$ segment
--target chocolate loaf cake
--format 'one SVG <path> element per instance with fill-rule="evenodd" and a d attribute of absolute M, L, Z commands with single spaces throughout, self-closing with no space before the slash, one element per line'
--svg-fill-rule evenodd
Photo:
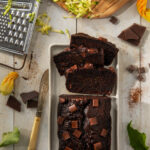
<path fill-rule="evenodd" d="M 90 48 L 95 48 L 99 50 L 103 49 L 104 51 L 104 65 L 108 66 L 109 65 L 111 64 L 114 58 L 117 54 L 119 50 L 117 49 L 115 45 L 107 41 L 107 39 L 101 38 L 95 38 L 83 33 L 77 33 L 79 34 L 75 34 L 71 36 L 70 48 L 72 49 L 72 48 L 82 45 L 85 47 Z"/>
<path fill-rule="evenodd" d="M 58 112 L 58 128 L 59 146 L 59 150 L 110 150 L 111 140 L 111 118 L 110 114 L 111 106 L 111 99 L 107 97 L 95 96 L 72 95 L 71 95 L 62 95 L 59 97 Z"/>
<path fill-rule="evenodd" d="M 60 75 L 64 75 L 66 70 L 70 68 L 71 66 L 75 65 L 79 66 L 83 66 L 86 63 L 90 63 L 97 66 L 103 67 L 104 63 L 104 54 L 103 49 L 100 50 L 96 49 L 83 47 L 81 44 L 81 46 L 71 49 L 73 50 L 67 49 L 67 51 L 64 51 L 55 56 L 54 57 L 54 61 L 58 70 L 60 74 Z"/>
<path fill-rule="evenodd" d="M 96 69 L 89 65 L 88 67 L 88 65 L 81 68 L 73 67 L 67 70 L 66 75 L 66 88 L 71 92 L 87 94 L 96 94 L 109 95 L 111 94 L 116 82 L 116 78 L 117 78 L 116 74 L 113 68 L 105 69 L 107 68 L 102 68 Z"/>

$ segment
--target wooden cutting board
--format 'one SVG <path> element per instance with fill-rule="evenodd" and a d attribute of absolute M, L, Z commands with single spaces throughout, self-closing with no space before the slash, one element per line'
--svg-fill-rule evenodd
<path fill-rule="evenodd" d="M 99 0 L 99 4 L 97 5 L 93 8 L 93 12 L 88 14 L 88 15 L 84 17 L 88 18 L 92 16 L 92 18 L 103 18 L 108 17 L 112 15 L 114 13 L 119 9 L 124 6 L 127 2 L 132 1 L 130 0 Z M 64 3 L 60 2 L 57 2 L 58 5 L 67 11 L 68 11 Z"/>

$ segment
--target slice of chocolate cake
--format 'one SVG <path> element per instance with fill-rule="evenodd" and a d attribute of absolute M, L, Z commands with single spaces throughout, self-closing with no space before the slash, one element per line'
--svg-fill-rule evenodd
<path fill-rule="evenodd" d="M 59 150 L 110 150 L 111 140 L 111 118 L 110 114 L 111 106 L 111 99 L 108 97 L 95 96 L 73 95 L 62 95 L 59 97 L 58 112 L 58 121 L 57 119 L 58 126 L 59 148 Z"/>
<path fill-rule="evenodd" d="M 81 45 L 81 46 L 74 48 L 71 50 L 64 51 L 55 56 L 54 57 L 54 61 L 58 70 L 61 75 L 64 75 L 66 70 L 70 68 L 70 67 L 75 65 L 82 66 L 86 63 L 89 63 L 97 66 L 101 66 L 101 68 L 104 64 L 104 54 L 103 49 L 100 50 L 92 48 L 88 48 L 84 47 Z"/>
<path fill-rule="evenodd" d="M 108 40 L 101 37 L 99 38 L 95 38 L 83 33 L 76 33 L 78 34 L 73 34 L 71 37 L 70 47 L 71 49 L 75 47 L 77 47 L 81 45 L 85 46 L 84 47 L 97 49 L 101 51 L 102 48 L 104 51 L 104 65 L 108 66 L 109 65 L 111 64 L 114 58 L 117 54 L 119 50 L 118 49 L 115 45 L 107 41 Z"/>
<path fill-rule="evenodd" d="M 85 66 L 82 68 L 76 68 L 78 67 L 71 68 L 66 71 L 66 88 L 71 92 L 87 94 L 96 94 L 109 95 L 111 94 L 116 83 L 116 77 L 117 79 L 116 73 L 113 68 L 105 69 L 107 68 L 103 68 L 95 69 L 91 67 L 93 66 Z"/>

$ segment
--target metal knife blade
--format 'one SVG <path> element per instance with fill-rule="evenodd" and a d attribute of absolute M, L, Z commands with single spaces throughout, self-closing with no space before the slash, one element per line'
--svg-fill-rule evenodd
<path fill-rule="evenodd" d="M 48 91 L 49 87 L 49 72 L 50 71 L 46 70 L 43 75 L 41 79 L 40 87 L 39 91 L 38 106 L 36 114 L 37 117 L 41 117 L 43 109 L 43 106 L 45 101 L 46 95 Z"/>

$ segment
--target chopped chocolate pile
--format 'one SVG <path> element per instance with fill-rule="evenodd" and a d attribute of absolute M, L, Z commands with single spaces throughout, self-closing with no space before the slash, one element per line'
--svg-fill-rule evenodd
<path fill-rule="evenodd" d="M 66 85 L 67 89 L 71 92 L 79 93 L 90 94 L 96 94 L 109 95 L 111 94 L 113 89 L 115 85 L 117 76 L 114 70 L 110 69 L 103 68 L 95 69 L 91 68 L 89 69 L 85 68 L 77 69 L 76 67 L 76 69 L 69 71 L 67 71 L 66 78 Z"/>
<path fill-rule="evenodd" d="M 38 98 L 39 93 L 35 91 L 30 91 L 32 92 L 22 93 L 20 95 L 22 99 L 25 104 L 28 102 L 26 101 L 33 100 L 37 100 Z"/>
<path fill-rule="evenodd" d="M 111 140 L 111 118 L 110 114 L 111 106 L 111 99 L 107 97 L 96 96 L 70 95 L 61 95 L 60 98 L 58 106 L 58 128 L 59 146 L 59 150 L 110 150 Z"/>
<path fill-rule="evenodd" d="M 133 45 L 138 46 L 140 43 L 141 39 L 143 36 L 146 30 L 146 27 L 139 25 L 135 23 L 132 25 L 132 26 L 125 30 L 121 32 L 119 36 L 118 37 L 123 40 L 128 42 Z"/>
<path fill-rule="evenodd" d="M 119 22 L 117 17 L 113 16 L 112 16 L 109 21 L 113 24 L 118 24 L 118 22 Z"/>
<path fill-rule="evenodd" d="M 19 112 L 21 111 L 21 103 L 13 96 L 9 96 L 7 103 L 7 107 L 8 106 L 15 110 Z"/>

